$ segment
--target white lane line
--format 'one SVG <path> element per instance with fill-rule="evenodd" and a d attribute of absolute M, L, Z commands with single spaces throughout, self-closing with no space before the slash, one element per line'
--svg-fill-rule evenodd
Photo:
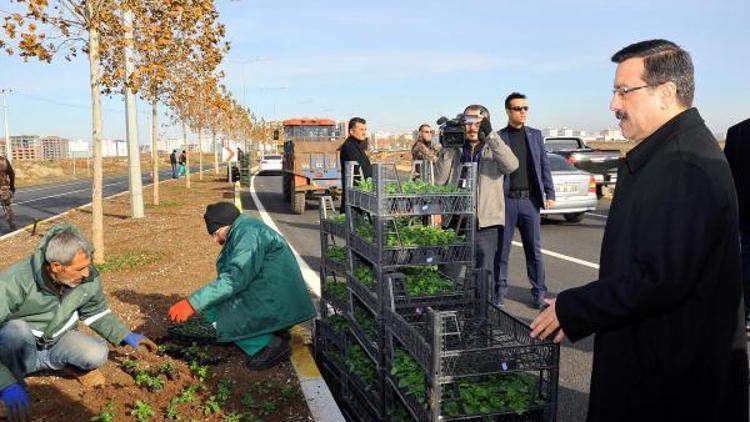
<path fill-rule="evenodd" d="M 59 194 L 51 195 L 33 199 L 15 203 L 15 205 L 21 205 L 29 203 L 36 202 L 41 200 L 59 197 L 75 193 L 82 192 L 92 189 L 90 186 L 82 189 L 65 192 Z M 104 188 L 117 185 L 127 183 L 128 180 L 124 181 L 103 185 L 103 189 Z"/>
<path fill-rule="evenodd" d="M 319 297 L 321 296 L 320 279 L 319 274 L 310 267 L 298 253 L 291 244 L 287 241 L 300 267 L 304 279 L 309 288 Z M 254 203 L 262 219 L 265 223 L 284 237 L 284 236 L 271 217 L 266 211 L 255 191 L 254 183 L 256 175 L 252 175 L 250 183 L 250 192 Z"/>
<path fill-rule="evenodd" d="M 544 249 L 540 249 L 542 253 L 556 258 L 574 263 L 587 267 L 598 270 L 600 268 L 599 264 L 587 261 L 577 258 L 566 255 L 556 252 Z M 512 241 L 512 245 L 519 247 L 523 247 L 522 243 L 517 241 Z"/>
<path fill-rule="evenodd" d="M 589 216 L 596 217 L 604 219 L 607 219 L 608 217 L 607 215 L 595 214 L 596 213 L 587 212 L 586 215 Z"/>

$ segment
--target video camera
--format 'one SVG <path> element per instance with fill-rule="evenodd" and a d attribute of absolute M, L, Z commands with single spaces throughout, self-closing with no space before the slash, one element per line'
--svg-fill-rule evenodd
<path fill-rule="evenodd" d="M 464 144 L 465 140 L 464 119 L 464 115 L 461 113 L 451 120 L 446 117 L 440 117 L 436 122 L 439 126 L 439 141 L 442 147 L 456 147 L 461 148 Z"/>

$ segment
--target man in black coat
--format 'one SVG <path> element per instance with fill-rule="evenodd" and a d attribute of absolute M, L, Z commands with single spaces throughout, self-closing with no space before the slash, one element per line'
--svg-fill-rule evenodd
<path fill-rule="evenodd" d="M 177 177 L 177 155 L 176 157 L 177 152 L 174 148 L 169 157 L 172 171 L 172 177 L 175 178 Z"/>
<path fill-rule="evenodd" d="M 359 117 L 355 117 L 349 120 L 348 131 L 349 135 L 340 148 L 340 166 L 342 177 L 341 213 L 345 212 L 345 197 L 347 180 L 345 163 L 350 161 L 358 163 L 355 167 L 355 176 L 361 171 L 363 178 L 372 177 L 372 167 L 369 159 L 367 155 L 367 128 L 365 119 Z"/>
<path fill-rule="evenodd" d="M 596 333 L 588 421 L 748 421 L 748 366 L 741 293 L 737 205 L 730 168 L 717 143 L 692 102 L 694 87 L 691 55 L 670 41 L 654 40 L 632 44 L 615 54 L 611 60 L 617 64 L 611 105 L 625 137 L 638 143 L 619 165 L 617 190 L 610 209 L 601 250 L 599 279 L 584 286 L 563 291 L 532 323 L 532 337 L 544 338 L 556 332 L 555 341 L 568 337 L 572 342 Z"/>
<path fill-rule="evenodd" d="M 728 129 L 724 152 L 732 171 L 739 205 L 739 220 L 741 243 L 742 269 L 744 289 L 745 311 L 745 331 L 750 333 L 750 118 Z"/>

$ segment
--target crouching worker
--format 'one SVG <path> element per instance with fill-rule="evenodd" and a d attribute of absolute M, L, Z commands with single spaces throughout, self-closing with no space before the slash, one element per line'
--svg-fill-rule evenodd
<path fill-rule="evenodd" d="M 218 202 L 207 207 L 204 217 L 208 232 L 217 244 L 223 246 L 216 263 L 217 278 L 170 307 L 169 317 L 172 321 L 183 322 L 197 313 L 201 314 L 216 327 L 218 342 L 233 342 L 247 354 L 247 366 L 251 369 L 264 369 L 272 367 L 288 358 L 290 353 L 288 328 L 315 317 L 315 310 L 301 274 L 299 267 L 287 242 L 281 235 L 260 221 L 241 214 L 232 203 Z"/>
<path fill-rule="evenodd" d="M 0 274 L 0 395 L 9 421 L 24 421 L 29 419 L 29 400 L 24 379 L 26 375 L 39 371 L 68 369 L 86 385 L 101 384 L 104 376 L 97 369 L 107 361 L 108 347 L 104 341 L 78 331 L 78 320 L 82 321 L 111 343 L 117 345 L 128 345 L 135 349 L 142 345 L 150 352 L 157 352 L 157 345 L 142 335 L 131 331 L 108 308 L 98 272 L 91 262 L 93 248 L 75 227 L 68 225 L 56 225 L 48 230 L 31 256 L 18 262 Z"/>

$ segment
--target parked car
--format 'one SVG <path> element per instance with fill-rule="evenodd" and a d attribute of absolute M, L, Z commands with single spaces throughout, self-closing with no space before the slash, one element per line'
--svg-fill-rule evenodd
<path fill-rule="evenodd" d="M 261 159 L 258 170 L 258 174 L 269 173 L 279 174 L 283 171 L 282 162 L 282 155 L 264 155 Z"/>
<path fill-rule="evenodd" d="M 596 193 L 598 197 L 602 197 L 602 187 L 616 184 L 616 170 L 620 157 L 620 151 L 615 149 L 593 149 L 586 145 L 582 138 L 578 137 L 548 137 L 544 139 L 545 150 L 557 154 L 563 157 L 571 164 L 577 168 L 590 173 L 594 175 L 596 182 Z"/>
<path fill-rule="evenodd" d="M 596 182 L 592 174 L 576 168 L 560 154 L 547 153 L 556 196 L 554 208 L 541 210 L 542 216 L 561 215 L 569 222 L 580 222 L 586 212 L 595 210 L 597 205 Z"/>

